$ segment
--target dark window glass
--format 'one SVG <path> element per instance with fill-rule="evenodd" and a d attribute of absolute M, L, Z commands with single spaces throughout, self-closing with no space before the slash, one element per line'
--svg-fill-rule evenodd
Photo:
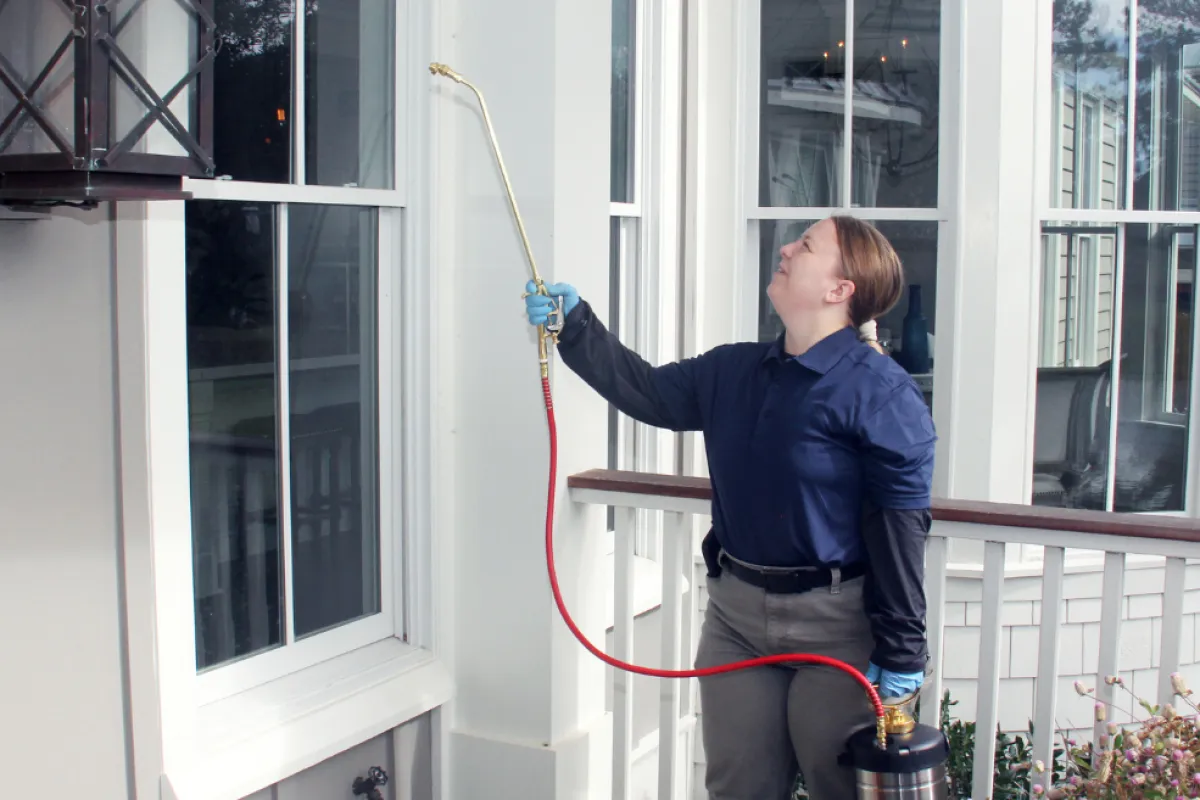
<path fill-rule="evenodd" d="M 636 61 L 636 0 L 613 0 L 612 13 L 611 160 L 611 202 L 633 202 L 635 194 L 634 159 L 635 147 L 635 86 L 637 66 Z"/>
<path fill-rule="evenodd" d="M 392 155 L 395 148 L 395 88 L 394 83 L 395 3 L 358 0 L 323 0 L 311 9 L 305 21 L 305 117 L 306 183 L 313 184 L 375 188 L 392 188 L 394 184 Z"/>
<path fill-rule="evenodd" d="M 255 203 L 197 201 L 187 203 L 187 326 L 192 509 L 197 665 L 201 670 L 277 646 L 283 642 L 282 569 L 280 538 L 276 356 L 275 272 L 276 212 L 271 206 Z"/>
<path fill-rule="evenodd" d="M 215 0 L 215 15 L 221 48 L 214 65 L 213 152 L 217 176 L 228 176 L 237 181 L 286 182 L 292 181 L 292 112 L 294 7 L 292 0 Z"/>
<path fill-rule="evenodd" d="M 855 0 L 853 133 L 852 206 L 861 207 L 933 208 L 938 204 L 939 94 L 941 0 L 921 0 L 899 3 L 894 0 Z"/>
<path fill-rule="evenodd" d="M 376 369 L 376 261 L 377 226 L 375 210 L 334 206 L 291 206 L 289 211 L 288 318 L 292 558 L 294 579 L 295 633 L 298 638 L 380 611 L 378 516 Z"/>

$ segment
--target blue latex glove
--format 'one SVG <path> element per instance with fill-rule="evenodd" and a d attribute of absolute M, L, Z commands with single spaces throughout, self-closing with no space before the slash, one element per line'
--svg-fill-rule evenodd
<path fill-rule="evenodd" d="M 868 666 L 866 676 L 869 681 L 878 686 L 881 698 L 894 698 L 908 695 L 916 691 L 923 685 L 924 677 L 924 672 L 910 673 L 896 673 L 879 667 L 873 663 Z"/>
<path fill-rule="evenodd" d="M 550 296 L 536 294 L 537 288 L 535 282 L 531 280 L 526 284 L 525 292 L 529 294 L 525 298 L 527 314 L 530 324 L 535 326 L 547 324 L 550 320 L 549 313 L 556 310 L 555 298 L 562 298 L 563 318 L 557 322 L 564 323 L 566 317 L 579 302 L 579 296 L 577 290 L 567 283 L 549 284 L 544 285 Z"/>

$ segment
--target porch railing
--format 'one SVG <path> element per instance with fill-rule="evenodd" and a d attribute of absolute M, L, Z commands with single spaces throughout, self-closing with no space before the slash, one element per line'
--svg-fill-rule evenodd
<path fill-rule="evenodd" d="M 1184 519 L 939 499 L 934 506 L 935 523 L 928 542 L 926 563 L 927 621 L 932 673 L 922 695 L 922 722 L 937 726 L 941 711 L 948 568 L 951 541 L 964 540 L 982 547 L 982 604 L 975 730 L 996 731 L 999 717 L 1004 588 L 1008 544 L 1041 547 L 1041 617 L 1038 626 L 1037 679 L 1033 705 L 1034 759 L 1052 765 L 1058 696 L 1060 639 L 1065 619 L 1064 578 L 1068 550 L 1090 550 L 1104 554 L 1095 693 L 1098 700 L 1112 703 L 1116 687 L 1104 684 L 1104 675 L 1118 675 L 1127 559 L 1131 554 L 1165 558 L 1161 628 L 1158 649 L 1158 703 L 1172 700 L 1171 674 L 1180 668 L 1187 560 L 1200 558 L 1200 523 Z M 660 667 L 673 668 L 690 665 L 697 636 L 692 516 L 710 512 L 711 488 L 707 479 L 604 470 L 594 470 L 570 476 L 567 484 L 573 501 L 615 508 L 615 584 L 614 655 L 627 660 L 633 655 L 633 595 L 635 511 L 647 508 L 664 512 L 662 554 L 662 617 Z M 686 800 L 692 753 L 680 753 L 681 734 L 688 743 L 696 712 L 691 683 L 662 681 L 659 688 L 658 800 Z M 631 797 L 631 772 L 634 760 L 632 679 L 625 673 L 613 674 L 613 798 L 619 800 Z M 975 739 L 972 797 L 991 798 L 996 737 L 982 734 Z M 1105 722 L 1094 722 L 1094 742 L 1104 733 Z"/>

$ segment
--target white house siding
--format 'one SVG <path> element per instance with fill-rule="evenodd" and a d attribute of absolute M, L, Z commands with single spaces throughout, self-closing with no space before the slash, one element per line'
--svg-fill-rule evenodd
<path fill-rule="evenodd" d="M 30 222 L 5 221 L 0 210 L 0 372 L 4 377 L 0 400 L 0 435 L 4 456 L 0 461 L 0 567 L 0 682 L 5 696 L 0 705 L 0 797 L 18 799 L 54 793 L 65 797 L 126 798 L 129 790 L 123 665 L 114 408 L 111 233 L 106 210 L 87 212 L 58 211 L 54 218 Z"/>
<path fill-rule="evenodd" d="M 313 767 L 252 795 L 243 800 L 326 800 L 350 796 L 350 788 L 356 778 L 366 776 L 369 769 L 378 765 L 387 772 L 389 779 L 383 795 L 391 800 L 433 800 L 431 721 L 429 715 L 423 715 L 394 730 L 349 749 Z"/>

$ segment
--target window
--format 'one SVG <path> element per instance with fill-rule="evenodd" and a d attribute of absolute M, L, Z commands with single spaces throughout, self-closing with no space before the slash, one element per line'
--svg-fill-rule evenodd
<path fill-rule="evenodd" d="M 395 139 L 394 74 L 395 4 L 344 0 L 305 1 L 305 14 L 295 14 L 296 0 L 262 0 L 254 4 L 237 0 L 215 0 L 215 14 L 222 47 L 214 66 L 214 155 L 219 175 L 238 181 L 360 187 L 389 189 L 395 186 L 393 158 Z"/>
<path fill-rule="evenodd" d="M 644 97 L 645 71 L 640 51 L 643 5 L 636 0 L 612 0 L 612 53 L 611 118 L 612 122 L 610 248 L 610 290 L 607 324 L 627 346 L 644 355 L 652 354 L 655 343 L 646 330 L 647 311 L 642 303 L 653 296 L 653 288 L 643 260 L 642 213 L 645 181 L 642 170 L 645 149 L 640 104 Z M 655 435 L 649 427 L 617 412 L 615 407 L 609 406 L 608 465 L 610 469 L 653 470 Z M 647 513 L 638 511 L 635 550 L 640 556 L 647 553 Z M 615 511 L 609 508 L 608 526 L 611 531 L 615 524 Z"/>
<path fill-rule="evenodd" d="M 400 632 L 393 597 L 399 595 L 394 556 L 400 544 L 390 511 L 392 477 L 380 431 L 390 427 L 390 393 L 396 366 L 380 357 L 398 225 L 395 30 L 394 4 L 339 0 L 307 3 L 301 15 L 290 0 L 248 4 L 235 0 L 216 0 L 215 8 L 224 43 L 215 65 L 214 154 L 222 180 L 188 182 L 196 199 L 186 202 L 187 345 L 196 663 L 202 702 L 211 701 Z"/>
<path fill-rule="evenodd" d="M 878 323 L 882 341 L 913 375 L 932 404 L 936 297 L 940 206 L 947 202 L 939 160 L 942 42 L 940 0 L 921 0 L 899 6 L 882 0 L 841 0 L 820 4 L 795 3 L 788 0 L 761 0 L 753 29 L 757 37 L 748 115 L 757 125 L 749 140 L 755 146 L 746 193 L 758 206 L 749 209 L 749 251 L 758 262 L 748 304 L 756 310 L 753 333 L 761 342 L 777 337 L 783 328 L 765 294 L 781 247 L 799 237 L 806 227 L 834 213 L 849 213 L 875 222 L 903 258 L 909 290 L 896 308 Z M 917 347 L 905 348 L 904 334 L 928 347 L 929 358 Z"/>
<path fill-rule="evenodd" d="M 1050 209 L 1043 213 L 1040 345 L 1037 378 L 1033 503 L 1130 512 L 1196 513 L 1192 487 L 1196 449 L 1189 421 L 1190 399 L 1194 394 L 1194 293 L 1200 164 L 1195 145 L 1200 137 L 1200 9 L 1152 0 L 1098 4 L 1066 0 L 1054 4 L 1050 144 Z"/>

